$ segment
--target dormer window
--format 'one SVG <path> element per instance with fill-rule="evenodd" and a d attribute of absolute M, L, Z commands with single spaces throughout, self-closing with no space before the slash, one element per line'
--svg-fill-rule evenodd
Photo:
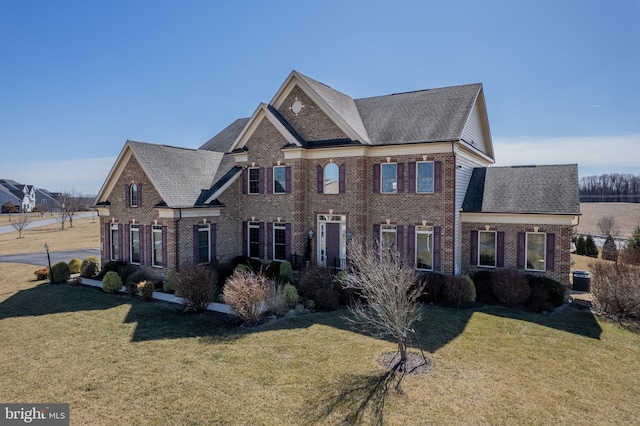
<path fill-rule="evenodd" d="M 130 207 L 138 207 L 139 196 L 138 191 L 138 185 L 134 183 L 135 184 L 131 184 L 130 189 Z"/>

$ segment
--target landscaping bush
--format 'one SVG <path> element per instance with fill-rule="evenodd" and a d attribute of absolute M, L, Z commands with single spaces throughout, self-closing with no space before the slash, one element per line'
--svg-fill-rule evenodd
<path fill-rule="evenodd" d="M 149 301 L 153 300 L 153 294 L 155 287 L 152 281 L 147 280 L 145 281 L 141 281 L 136 284 L 136 291 L 139 292 L 143 301 Z"/>
<path fill-rule="evenodd" d="M 288 306 L 286 302 L 284 291 L 284 285 L 279 284 L 277 281 L 268 280 L 268 288 L 265 301 L 265 312 L 280 316 L 287 310 Z"/>
<path fill-rule="evenodd" d="M 443 274 L 432 272 L 425 272 L 418 275 L 418 281 L 417 285 L 424 285 L 424 290 L 422 295 L 420 296 L 419 301 L 423 303 L 436 303 L 440 302 L 443 296 L 443 291 L 445 284 L 445 278 Z"/>
<path fill-rule="evenodd" d="M 262 270 L 262 262 L 258 259 L 253 259 L 246 256 L 236 256 L 232 262 L 234 270 L 236 269 L 238 265 L 244 265 L 248 266 L 251 272 L 258 273 Z"/>
<path fill-rule="evenodd" d="M 68 265 L 70 269 L 71 274 L 75 274 L 80 273 L 81 265 L 82 263 L 80 259 L 76 258 L 72 258 L 68 263 Z"/>
<path fill-rule="evenodd" d="M 498 301 L 503 304 L 510 307 L 520 306 L 524 306 L 528 300 L 531 293 L 531 289 L 525 276 L 517 270 L 513 269 L 498 269 L 493 273 L 492 280 L 492 289 Z"/>
<path fill-rule="evenodd" d="M 117 272 L 121 279 L 123 283 L 126 283 L 130 275 L 131 275 L 138 270 L 138 267 L 132 264 L 126 263 L 120 266 L 119 265 Z"/>
<path fill-rule="evenodd" d="M 106 262 L 103 266 L 101 273 L 103 276 L 108 272 L 118 272 L 118 268 L 122 266 L 127 264 L 127 262 L 121 261 L 115 261 L 111 260 L 111 261 Z"/>
<path fill-rule="evenodd" d="M 606 239 L 603 245 L 601 258 L 604 260 L 617 261 L 618 257 L 618 250 L 615 242 L 612 236 L 610 234 Z"/>
<path fill-rule="evenodd" d="M 122 281 L 120 277 L 117 273 L 113 271 L 108 271 L 104 276 L 102 282 L 102 286 L 103 290 L 107 293 L 113 293 L 117 292 L 121 289 L 123 285 Z"/>
<path fill-rule="evenodd" d="M 550 278 L 539 275 L 530 274 L 525 276 L 531 289 L 531 294 L 528 302 L 527 303 L 527 308 L 535 312 L 551 311 L 556 307 L 560 306 L 565 301 L 565 287 L 560 283 Z"/>
<path fill-rule="evenodd" d="M 58 262 L 53 265 L 51 269 L 51 273 L 52 283 L 55 284 L 67 282 L 70 277 L 70 270 L 68 264 L 64 262 Z"/>
<path fill-rule="evenodd" d="M 175 292 L 175 285 L 177 277 L 176 278 L 176 273 L 174 269 L 169 269 L 166 274 L 162 290 L 166 293 L 171 293 Z"/>
<path fill-rule="evenodd" d="M 291 263 L 287 261 L 283 261 L 280 265 L 279 272 L 279 277 L 280 281 L 284 282 L 293 283 L 294 281 L 293 268 Z"/>
<path fill-rule="evenodd" d="M 315 301 L 315 308 L 319 310 L 329 311 L 337 309 L 340 305 L 340 291 L 339 284 L 335 282 L 333 276 L 328 268 L 314 267 L 302 274 L 299 280 L 298 289 L 300 295 Z"/>
<path fill-rule="evenodd" d="M 74 286 L 78 286 L 82 284 L 82 278 L 79 276 L 77 276 L 72 278 L 68 281 L 69 285 Z"/>
<path fill-rule="evenodd" d="M 82 261 L 80 270 L 80 274 L 82 277 L 89 278 L 95 277 L 99 270 L 100 262 L 98 258 L 94 256 L 88 256 Z"/>
<path fill-rule="evenodd" d="M 462 276 L 446 276 L 444 280 L 443 293 L 445 300 L 447 304 L 456 308 L 459 308 L 467 304 L 475 302 L 476 298 L 476 293 L 474 283 L 468 275 Z"/>
<path fill-rule="evenodd" d="M 45 268 L 41 268 L 34 271 L 34 274 L 36 278 L 36 280 L 44 280 L 49 278 L 49 268 L 47 267 L 43 267 Z"/>
<path fill-rule="evenodd" d="M 586 250 L 585 252 L 586 256 L 597 258 L 598 256 L 598 249 L 592 236 L 589 234 L 585 240 Z"/>
<path fill-rule="evenodd" d="M 479 303 L 496 304 L 498 300 L 493 292 L 492 284 L 493 276 L 493 272 L 488 270 L 480 270 L 471 276 L 475 286 L 476 294 L 476 301 L 481 302 Z"/>
<path fill-rule="evenodd" d="M 229 262 L 218 263 L 216 266 L 215 264 L 215 269 L 217 276 L 217 281 L 219 286 L 223 287 L 229 277 L 233 276 L 234 269 L 233 264 Z M 218 290 L 222 292 L 222 287 Z"/>
<path fill-rule="evenodd" d="M 236 271 L 227 281 L 224 288 L 224 301 L 240 319 L 246 323 L 257 323 L 264 312 L 264 307 L 263 305 L 267 298 L 269 291 L 269 284 L 267 278 L 261 274 L 253 274 L 249 272 L 240 272 Z"/>
<path fill-rule="evenodd" d="M 284 298 L 286 305 L 290 307 L 294 307 L 296 304 L 299 296 L 297 290 L 293 284 L 289 283 L 288 283 L 284 285 L 283 290 L 284 294 Z"/>
<path fill-rule="evenodd" d="M 640 319 L 640 270 L 637 266 L 621 263 L 615 263 L 599 261 L 593 261 L 588 265 L 592 275 L 591 290 L 596 308 L 600 310 L 601 312 L 621 318 L 626 317 Z"/>
<path fill-rule="evenodd" d="M 262 266 L 260 272 L 269 280 L 275 281 L 275 280 L 279 279 L 281 262 L 273 261 Z"/>
<path fill-rule="evenodd" d="M 137 270 L 129 275 L 124 282 L 128 293 L 132 295 L 136 295 L 139 291 L 138 284 L 146 280 L 146 274 L 141 270 Z M 149 283 L 153 286 L 152 282 Z"/>
<path fill-rule="evenodd" d="M 188 309 L 196 311 L 205 311 L 210 303 L 214 301 L 218 291 L 217 284 L 217 277 L 214 270 L 201 265 L 184 264 L 176 275 L 175 290 L 176 295 L 184 299 L 184 303 Z"/>

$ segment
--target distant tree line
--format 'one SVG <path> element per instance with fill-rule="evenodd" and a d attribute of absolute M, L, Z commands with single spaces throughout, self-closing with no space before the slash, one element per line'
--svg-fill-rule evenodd
<path fill-rule="evenodd" d="M 604 175 L 582 177 L 579 182 L 579 193 L 581 202 L 640 202 L 640 176 L 635 176 L 631 174 L 602 174 Z"/>

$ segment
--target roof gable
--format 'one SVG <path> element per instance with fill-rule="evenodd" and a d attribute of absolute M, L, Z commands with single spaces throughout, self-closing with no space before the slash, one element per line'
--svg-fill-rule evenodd
<path fill-rule="evenodd" d="M 290 145 L 299 146 L 303 146 L 304 143 L 288 124 L 271 108 L 267 104 L 261 103 L 245 124 L 243 128 L 229 148 L 227 152 L 233 152 L 234 150 L 243 149 L 262 121 L 266 119 L 271 123 Z"/>

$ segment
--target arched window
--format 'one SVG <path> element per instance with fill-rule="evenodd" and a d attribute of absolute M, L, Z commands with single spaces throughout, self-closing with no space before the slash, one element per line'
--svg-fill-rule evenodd
<path fill-rule="evenodd" d="M 130 206 L 133 207 L 138 207 L 138 185 L 133 183 L 130 187 Z"/>
<path fill-rule="evenodd" d="M 324 169 L 324 194 L 339 194 L 339 167 L 334 163 L 328 163 Z"/>

